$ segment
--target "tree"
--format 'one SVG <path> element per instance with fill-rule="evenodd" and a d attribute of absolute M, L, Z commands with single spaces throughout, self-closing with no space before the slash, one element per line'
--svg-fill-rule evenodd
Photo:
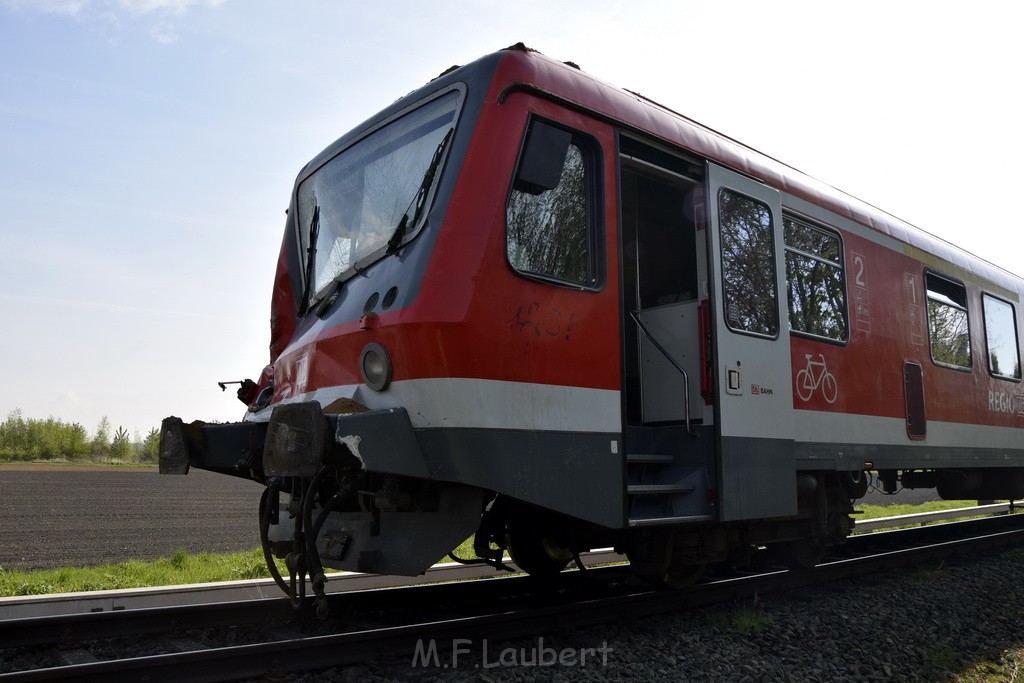
<path fill-rule="evenodd" d="M 24 458 L 27 450 L 27 426 L 20 409 L 16 408 L 8 414 L 5 421 L 0 427 L 0 450 L 6 457 Z"/>
<path fill-rule="evenodd" d="M 95 435 L 91 443 L 91 449 L 93 457 L 108 455 L 110 448 L 110 424 L 107 416 L 102 416 L 97 426 Z"/>
<path fill-rule="evenodd" d="M 0 424 L 0 458 L 12 460 L 26 460 L 63 458 L 72 459 L 84 457 L 90 453 L 91 447 L 84 428 L 78 423 L 68 424 L 51 416 L 44 420 L 22 418 L 21 410 L 17 409 L 10 413 L 5 421 Z"/>
<path fill-rule="evenodd" d="M 147 434 L 145 439 L 142 443 L 140 458 L 142 462 L 157 462 L 159 459 L 159 448 L 160 434 L 158 429 L 154 428 Z"/>
<path fill-rule="evenodd" d="M 129 458 L 131 454 L 131 441 L 126 429 L 119 426 L 114 437 L 110 448 L 110 452 L 113 457 L 120 460 L 124 460 Z"/>

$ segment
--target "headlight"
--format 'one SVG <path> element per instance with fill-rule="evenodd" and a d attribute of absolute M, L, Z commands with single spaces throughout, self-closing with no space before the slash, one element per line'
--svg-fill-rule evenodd
<path fill-rule="evenodd" d="M 366 345 L 361 352 L 359 361 L 361 377 L 367 386 L 376 391 L 383 391 L 389 386 L 392 374 L 392 365 L 391 360 L 385 348 L 379 343 L 373 342 Z"/>

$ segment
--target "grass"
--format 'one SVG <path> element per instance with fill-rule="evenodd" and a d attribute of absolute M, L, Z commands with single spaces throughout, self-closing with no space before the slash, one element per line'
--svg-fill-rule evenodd
<path fill-rule="evenodd" d="M 269 578 L 270 574 L 265 566 L 261 550 L 255 549 L 251 551 L 222 554 L 201 553 L 193 556 L 180 549 L 174 555 L 151 561 L 132 561 L 95 567 L 27 571 L 6 571 L 0 566 L 0 597 L 187 584 L 263 578 Z M 858 520 L 972 506 L 975 501 L 936 501 L 917 505 L 900 505 L 886 506 L 864 505 L 858 507 L 862 514 L 857 515 Z M 733 627 L 744 633 L 759 632 L 771 624 L 762 624 L 757 610 L 740 611 L 733 618 Z M 469 537 L 454 552 L 459 558 L 474 558 L 473 537 Z M 450 562 L 446 557 L 440 562 Z M 279 567 L 283 568 L 283 562 L 279 561 Z"/>
<path fill-rule="evenodd" d="M 867 519 L 892 516 L 896 516 L 976 506 L 978 501 L 962 500 L 957 501 L 949 500 L 933 501 L 918 504 L 895 504 L 886 506 L 878 505 L 859 505 L 855 508 L 863 514 L 857 514 L 857 519 Z"/>
<path fill-rule="evenodd" d="M 7 469 L 23 470 L 32 469 L 44 470 L 49 469 L 71 470 L 86 469 L 154 469 L 158 467 L 158 463 L 153 462 L 106 460 L 94 461 L 90 459 L 80 460 L 58 459 L 16 460 L 0 458 L 0 470 Z"/>
<path fill-rule="evenodd" d="M 912 584 L 928 586 L 941 584 L 953 580 L 953 576 L 942 561 L 938 567 L 931 568 L 927 567 L 923 568 L 911 569 L 906 575 L 907 581 Z"/>
<path fill-rule="evenodd" d="M 854 518 L 858 521 L 862 521 L 875 518 L 897 516 L 939 511 L 977 506 L 978 502 L 969 500 L 943 500 L 941 501 L 932 501 L 914 505 L 908 504 L 895 504 L 890 506 L 870 505 L 860 505 L 856 507 L 857 513 Z M 884 530 L 907 528 L 915 527 L 945 522 L 953 520 L 941 520 L 937 522 L 918 522 L 889 528 Z M 985 515 L 969 515 L 959 519 L 968 519 Z M 872 533 L 876 530 L 870 530 L 853 533 Z"/>
<path fill-rule="evenodd" d="M 183 550 L 176 551 L 172 556 L 150 561 L 135 560 L 92 567 L 28 571 L 7 571 L 0 567 L 0 597 L 32 595 L 118 589 L 265 578 L 270 576 L 263 559 L 262 551 L 256 550 L 223 554 L 190 554 Z"/>
<path fill-rule="evenodd" d="M 137 560 L 93 567 L 27 571 L 7 571 L 0 567 L 0 597 L 20 596 L 160 586 L 193 584 L 266 578 L 270 577 L 261 549 L 223 554 L 190 554 L 180 548 L 172 556 L 150 561 Z M 472 536 L 454 551 L 459 558 L 474 558 Z M 279 569 L 286 578 L 288 573 L 282 560 L 277 560 Z M 440 562 L 451 562 L 447 557 Z"/>
<path fill-rule="evenodd" d="M 926 651 L 926 662 L 922 674 L 925 680 L 949 680 L 950 675 L 961 665 L 957 652 L 948 644 L 941 643 L 930 645 Z"/>
<path fill-rule="evenodd" d="M 962 668 L 957 666 L 955 661 L 947 662 L 945 670 L 940 666 L 930 667 L 928 673 L 935 673 L 935 680 L 945 680 L 957 683 L 1021 683 L 1024 679 L 1024 648 L 1017 647 L 1006 650 L 989 660 L 978 662 Z"/>
<path fill-rule="evenodd" d="M 772 617 L 755 605 L 754 607 L 742 607 L 733 612 L 731 616 L 731 622 L 734 629 L 739 633 L 743 635 L 749 635 L 763 633 L 769 630 L 773 623 Z"/>

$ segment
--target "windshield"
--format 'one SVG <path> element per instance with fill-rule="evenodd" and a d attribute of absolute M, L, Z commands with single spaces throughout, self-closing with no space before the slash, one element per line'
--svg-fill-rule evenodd
<path fill-rule="evenodd" d="M 419 195 L 429 192 L 429 177 L 433 178 L 432 160 L 454 125 L 459 93 L 454 91 L 405 115 L 364 138 L 327 162 L 299 185 L 297 198 L 301 253 L 307 265 L 307 289 L 311 294 L 310 303 L 320 298 L 328 285 L 351 269 L 356 263 L 383 248 L 399 230 L 412 231 Z M 312 240 L 314 252 L 308 251 Z"/>

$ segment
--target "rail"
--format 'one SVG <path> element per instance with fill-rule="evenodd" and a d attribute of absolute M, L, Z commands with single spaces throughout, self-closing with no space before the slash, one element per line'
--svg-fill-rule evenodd
<path fill-rule="evenodd" d="M 1020 509 L 1012 501 L 1005 503 L 999 503 L 910 514 L 906 515 L 874 518 L 855 522 L 854 532 L 869 531 L 880 529 L 889 529 L 900 526 L 906 526 L 967 517 L 999 513 L 1012 513 Z"/>
<path fill-rule="evenodd" d="M 423 586 L 337 596 L 348 603 L 359 602 L 345 619 L 344 633 L 302 636 L 297 632 L 280 640 L 291 629 L 280 631 L 272 624 L 259 629 L 271 640 L 244 645 L 201 643 L 188 635 L 195 625 L 166 610 L 155 610 L 143 632 L 158 633 L 162 643 L 170 627 L 187 635 L 177 638 L 189 651 L 72 664 L 0 674 L 0 681 L 45 680 L 105 681 L 111 678 L 143 680 L 217 680 L 284 676 L 291 671 L 311 671 L 350 664 L 392 652 L 411 656 L 426 638 L 439 643 L 485 639 L 498 640 L 537 635 L 570 625 L 578 627 L 619 621 L 781 591 L 962 554 L 968 554 L 1024 542 L 1024 516 L 1004 515 L 853 537 L 843 555 L 830 558 L 814 569 L 787 571 L 767 566 L 759 574 L 714 578 L 688 589 L 672 591 L 638 590 L 625 582 L 611 583 L 577 572 L 567 572 L 558 591 L 544 591 L 543 606 L 537 607 L 537 586 L 524 577 L 508 577 L 477 582 Z M 77 638 L 89 640 L 127 634 L 101 634 L 102 628 L 86 628 L 83 636 L 69 635 L 68 623 L 49 627 L 49 642 L 71 653 Z M 383 626 L 375 614 L 403 609 L 399 621 L 410 618 L 415 621 Z M 205 628 L 216 627 L 221 622 L 240 624 L 237 618 L 223 615 L 213 619 L 202 613 Z M 100 614 L 105 619 L 77 619 L 85 623 L 113 623 L 120 615 Z M 433 621 L 431 609 L 443 604 L 445 618 Z M 367 605 L 372 607 L 371 621 L 359 623 Z M 274 601 L 286 612 L 293 613 L 284 597 Z M 261 605 L 255 621 L 264 621 L 267 609 Z M 462 599 L 453 602 L 456 592 Z M 83 649 L 82 658 L 91 654 Z"/>
<path fill-rule="evenodd" d="M 0 620 L 97 612 L 104 612 L 280 597 L 280 590 L 271 578 L 199 584 L 9 597 L 0 598 Z M 436 564 L 418 577 L 385 576 L 350 572 L 329 573 L 326 591 L 330 594 L 423 584 L 478 579 L 505 574 L 486 565 Z M 854 533 L 865 532 L 987 514 L 1011 513 L 1021 509 L 1010 502 L 856 521 Z M 608 549 L 601 549 L 581 554 L 581 558 L 587 566 L 624 562 L 626 557 Z M 506 557 L 505 562 L 511 564 L 511 559 Z"/>

